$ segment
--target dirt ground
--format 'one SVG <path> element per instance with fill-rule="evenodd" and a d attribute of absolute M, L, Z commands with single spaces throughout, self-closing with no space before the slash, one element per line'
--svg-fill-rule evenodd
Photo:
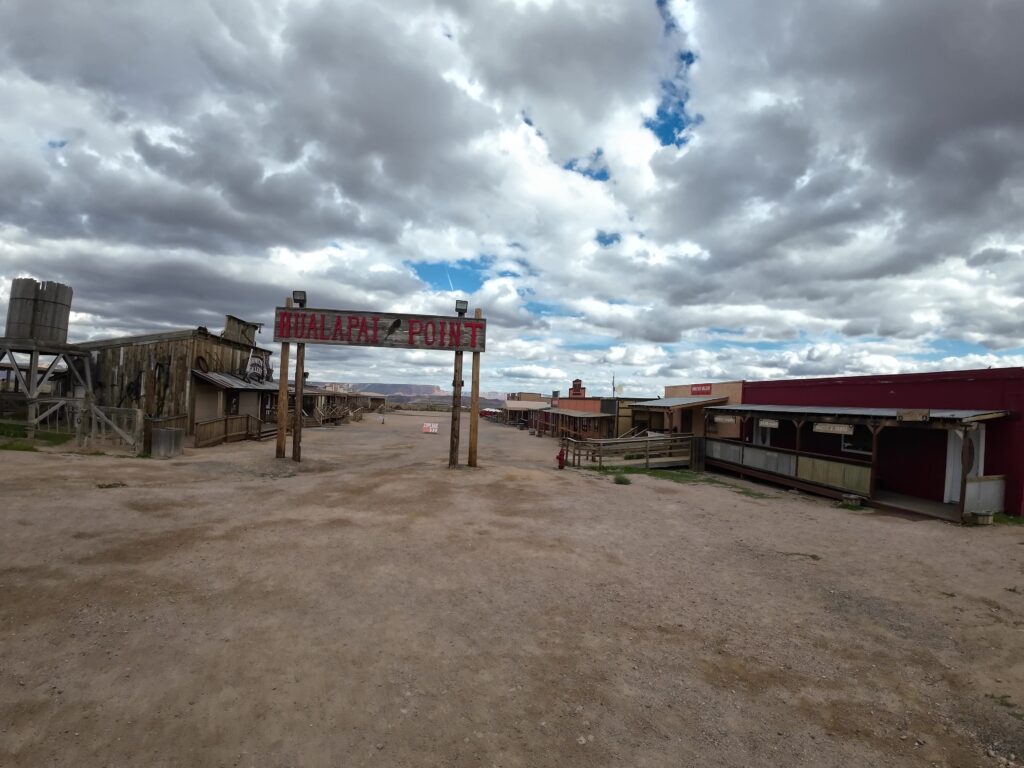
<path fill-rule="evenodd" d="M 624 486 L 592 471 L 555 469 L 556 443 L 487 422 L 481 425 L 480 469 L 447 469 L 447 416 L 396 415 L 305 433 L 303 463 L 275 460 L 273 443 L 245 443 L 189 452 L 175 460 L 0 451 L 0 765 L 19 766 L 994 766 L 1024 760 L 1024 527 L 962 528 L 934 520 L 836 508 L 830 501 L 749 484 L 681 484 L 641 476 Z M 442 422 L 439 436 L 420 432 L 427 418 Z"/>

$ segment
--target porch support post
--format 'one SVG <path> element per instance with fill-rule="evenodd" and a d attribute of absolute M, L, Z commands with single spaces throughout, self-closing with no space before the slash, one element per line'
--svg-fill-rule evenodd
<path fill-rule="evenodd" d="M 884 425 L 868 425 L 872 435 L 872 445 L 869 490 L 869 498 L 875 498 L 877 487 L 877 478 L 878 450 L 880 433 L 884 429 Z"/>
<path fill-rule="evenodd" d="M 960 490 L 958 506 L 961 522 L 965 522 L 964 518 L 967 483 L 969 472 L 974 460 L 974 453 L 973 442 L 970 437 L 976 427 L 973 426 L 969 428 L 965 426 L 962 430 L 963 437 L 962 442 L 960 476 Z"/>

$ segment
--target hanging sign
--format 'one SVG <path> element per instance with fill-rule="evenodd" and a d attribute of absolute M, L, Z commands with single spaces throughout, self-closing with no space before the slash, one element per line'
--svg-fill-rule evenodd
<path fill-rule="evenodd" d="M 760 428 L 775 429 L 779 427 L 779 421 L 775 419 L 758 419 L 758 425 Z"/>
<path fill-rule="evenodd" d="M 845 435 L 852 435 L 854 432 L 854 426 L 849 424 L 829 423 L 816 423 L 812 426 L 814 432 Z"/>
<path fill-rule="evenodd" d="M 479 352 L 485 351 L 486 320 L 477 318 L 384 313 L 325 309 L 277 307 L 275 311 L 274 341 L 359 346 Z"/>
<path fill-rule="evenodd" d="M 897 421 L 904 422 L 926 422 L 930 420 L 930 409 L 897 409 Z"/>
<path fill-rule="evenodd" d="M 736 420 L 736 416 L 726 415 L 717 415 L 713 417 L 715 423 L 721 423 L 734 424 Z"/>

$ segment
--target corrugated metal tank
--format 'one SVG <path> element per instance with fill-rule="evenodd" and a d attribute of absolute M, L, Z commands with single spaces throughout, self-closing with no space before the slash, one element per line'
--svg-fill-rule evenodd
<path fill-rule="evenodd" d="M 9 338 L 32 339 L 38 342 L 63 344 L 67 341 L 69 318 L 73 294 L 70 286 L 51 281 L 39 282 L 31 278 L 16 278 L 12 282 L 6 325 L 5 336 Z"/>

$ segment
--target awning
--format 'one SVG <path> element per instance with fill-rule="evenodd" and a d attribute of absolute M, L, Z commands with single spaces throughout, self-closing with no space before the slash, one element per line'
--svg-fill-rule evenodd
<path fill-rule="evenodd" d="M 614 414 L 608 414 L 586 411 L 582 411 L 559 408 L 550 408 L 545 412 L 549 413 L 577 418 L 613 418 Z"/>
<path fill-rule="evenodd" d="M 916 407 L 898 408 L 884 408 L 841 406 L 807 406 L 756 404 L 717 405 L 707 409 L 709 413 L 726 415 L 730 414 L 741 415 L 775 416 L 785 419 L 803 418 L 820 421 L 843 421 L 863 423 L 877 423 L 904 424 L 934 422 L 943 422 L 947 425 L 968 424 L 1000 418 L 1010 415 L 1008 410 L 978 409 L 932 409 Z"/>
<path fill-rule="evenodd" d="M 653 411 L 664 411 L 683 410 L 726 403 L 729 398 L 725 396 L 694 396 L 690 397 L 678 397 L 633 403 L 631 407 L 634 411 L 640 410 Z"/>
<path fill-rule="evenodd" d="M 506 400 L 502 410 L 513 411 L 532 411 L 548 409 L 551 405 L 545 401 L 528 401 Z"/>
<path fill-rule="evenodd" d="M 245 391 L 279 392 L 279 381 L 248 381 L 236 375 L 222 372 L 203 372 L 193 368 L 192 375 L 220 389 Z M 307 386 L 303 390 L 303 395 L 328 394 L 336 394 Z M 289 383 L 288 388 L 289 393 L 294 393 L 294 387 Z"/>

